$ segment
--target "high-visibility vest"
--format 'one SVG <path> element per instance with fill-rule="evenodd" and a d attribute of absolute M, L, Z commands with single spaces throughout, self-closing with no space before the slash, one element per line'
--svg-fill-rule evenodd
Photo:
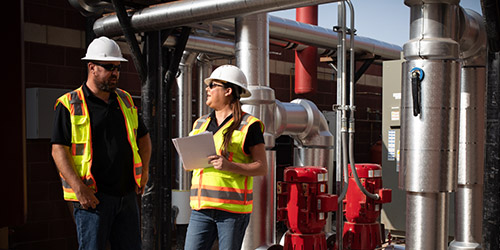
<path fill-rule="evenodd" d="M 226 171 L 217 170 L 212 167 L 201 169 L 197 169 L 193 170 L 192 182 L 190 200 L 191 208 L 195 210 L 206 209 L 215 209 L 227 211 L 235 213 L 251 213 L 253 205 L 253 177 L 238 174 Z M 264 131 L 264 126 L 260 120 L 244 112 L 242 122 L 238 129 L 233 132 L 230 144 L 228 148 L 228 155 L 226 157 L 229 161 L 237 163 L 249 163 L 253 161 L 251 155 L 245 154 L 243 146 L 248 130 L 251 125 L 256 122 L 260 123 L 261 131 Z M 199 118 L 195 123 L 190 135 L 194 135 L 206 131 L 211 119 L 207 114 Z M 214 140 L 217 152 L 221 155 L 223 140 L 223 132 L 233 123 L 234 118 L 229 121 L 214 134 Z"/>
<path fill-rule="evenodd" d="M 96 182 L 91 172 L 93 154 L 92 149 L 92 143 L 90 119 L 87 104 L 81 87 L 60 97 L 56 102 L 55 107 L 60 103 L 70 112 L 71 126 L 71 153 L 75 166 L 75 170 L 85 184 L 97 192 Z M 136 140 L 138 124 L 138 117 L 137 110 L 129 93 L 123 90 L 117 88 L 115 92 L 116 93 L 120 108 L 124 116 L 125 124 L 127 132 L 127 137 L 133 152 L 133 173 L 136 184 L 140 186 L 142 174 L 142 162 L 138 152 L 138 148 Z M 64 196 L 64 200 L 76 201 L 78 200 L 71 186 L 67 183 L 61 174 Z"/>

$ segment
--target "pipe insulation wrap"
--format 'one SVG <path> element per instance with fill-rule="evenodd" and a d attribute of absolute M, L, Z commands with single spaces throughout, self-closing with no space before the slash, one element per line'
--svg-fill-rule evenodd
<path fill-rule="evenodd" d="M 268 12 L 287 9 L 325 3 L 336 2 L 332 0 L 311 0 L 307 1 L 303 0 L 220 0 L 216 1 L 210 0 L 185 0 L 181 1 L 175 1 L 156 5 L 131 13 L 131 23 L 136 32 L 159 30 L 208 21 L 213 20 L 218 20 L 237 16 Z M 94 24 L 94 31 L 97 36 L 103 35 L 112 36 L 117 36 L 122 34 L 120 24 L 116 15 L 108 15 L 97 20 Z"/>

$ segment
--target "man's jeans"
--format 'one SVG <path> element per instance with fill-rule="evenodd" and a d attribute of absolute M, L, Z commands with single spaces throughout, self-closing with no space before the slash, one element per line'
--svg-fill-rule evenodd
<path fill-rule="evenodd" d="M 81 208 L 80 203 L 74 201 L 74 215 L 77 228 L 77 232 L 79 245 L 79 250 L 104 250 L 108 240 L 113 249 L 140 250 L 141 246 L 140 226 L 137 199 L 135 191 L 125 196 L 121 197 L 112 196 L 101 193 L 96 193 L 96 196 L 100 202 L 95 209 L 91 209 L 85 210 Z"/>
<path fill-rule="evenodd" d="M 205 250 L 210 249 L 217 236 L 219 237 L 219 250 L 239 250 L 241 247 L 246 228 L 249 222 L 250 214 L 240 214 L 212 209 L 203 209 L 198 211 L 194 210 L 192 211 L 186 235 L 185 246 L 185 250 Z"/>

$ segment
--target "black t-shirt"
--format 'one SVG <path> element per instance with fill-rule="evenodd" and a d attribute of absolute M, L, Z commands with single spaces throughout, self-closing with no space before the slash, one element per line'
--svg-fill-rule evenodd
<path fill-rule="evenodd" d="M 133 191 L 135 187 L 132 150 L 129 143 L 123 114 L 121 110 L 115 93 L 110 94 L 109 102 L 107 103 L 92 94 L 85 83 L 82 88 L 88 108 L 91 127 L 92 145 L 92 159 L 91 172 L 96 181 L 98 192 L 102 192 L 110 195 L 121 196 Z M 71 146 L 71 130 L 70 113 L 61 103 L 56 108 L 51 143 Z M 137 139 L 149 133 L 140 116 L 139 118 L 139 126 L 137 132 Z"/>
<path fill-rule="evenodd" d="M 262 131 L 259 123 L 253 123 L 248 129 L 248 130 L 243 147 L 246 154 L 250 154 L 249 148 L 258 144 L 263 143 L 264 143 L 264 139 Z M 220 125 L 220 126 L 217 125 L 217 121 L 215 116 L 215 112 L 210 113 L 210 122 L 206 130 L 215 134 L 216 132 L 230 120 L 231 120 L 233 116 L 232 114 L 227 117 Z"/>

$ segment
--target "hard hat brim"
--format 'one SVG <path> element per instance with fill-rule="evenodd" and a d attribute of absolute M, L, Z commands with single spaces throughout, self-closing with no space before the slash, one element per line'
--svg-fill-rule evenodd
<path fill-rule="evenodd" d="M 109 57 L 111 56 L 103 57 L 90 57 L 86 56 L 80 59 L 83 61 L 113 61 L 128 62 L 128 60 L 122 57 Z"/>

